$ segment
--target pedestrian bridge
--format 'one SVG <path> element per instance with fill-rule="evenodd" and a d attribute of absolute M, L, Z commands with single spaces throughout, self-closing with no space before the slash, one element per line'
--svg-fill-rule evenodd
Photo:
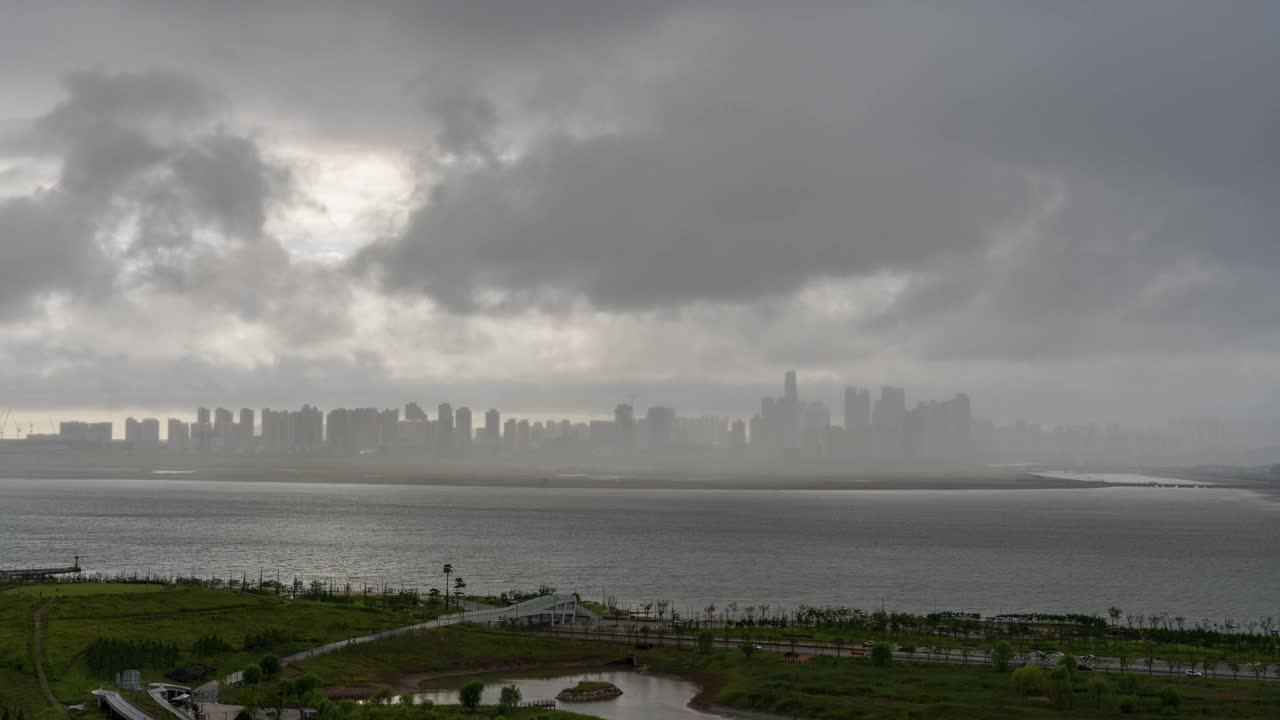
<path fill-rule="evenodd" d="M 281 665 L 287 665 L 344 648 L 422 630 L 438 628 L 461 623 L 495 624 L 504 622 L 537 624 L 548 623 L 555 625 L 574 622 L 580 615 L 593 620 L 600 620 L 599 615 L 582 606 L 575 595 L 554 594 L 537 597 L 508 606 L 468 611 L 441 616 L 430 621 L 331 643 L 297 653 L 281 659 Z M 237 671 L 226 676 L 223 684 L 237 685 L 242 681 L 241 672 Z M 210 687 L 206 685 L 196 691 L 202 693 Z"/>

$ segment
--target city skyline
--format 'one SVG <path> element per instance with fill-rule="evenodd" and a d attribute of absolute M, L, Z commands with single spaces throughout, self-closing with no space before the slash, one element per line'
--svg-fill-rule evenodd
<path fill-rule="evenodd" d="M 779 393 L 759 398 L 759 412 L 747 416 L 717 415 L 660 405 L 642 407 L 620 402 L 610 412 L 577 419 L 506 414 L 499 408 L 477 409 L 445 401 L 436 405 L 434 414 L 416 400 L 394 408 L 363 407 L 323 409 L 306 403 L 299 409 L 200 407 L 186 418 L 126 418 L 122 438 L 110 422 L 63 421 L 55 432 L 27 435 L 27 447 L 105 448 L 108 444 L 136 450 L 163 449 L 206 454 L 413 454 L 438 460 L 482 462 L 531 454 L 562 461 L 589 458 L 690 460 L 699 448 L 715 452 L 719 461 L 768 460 L 893 463 L 897 462 L 1029 460 L 1140 462 L 1173 459 L 1191 452 L 1267 449 L 1276 428 L 1255 426 L 1250 433 L 1217 421 L 1180 421 L 1154 431 L 1104 423 L 1054 425 L 1021 421 L 1003 426 L 974 414 L 972 397 L 960 392 L 945 400 L 913 400 L 905 388 L 886 385 L 875 388 L 845 386 L 838 408 L 804 396 L 796 370 L 784 373 Z"/>

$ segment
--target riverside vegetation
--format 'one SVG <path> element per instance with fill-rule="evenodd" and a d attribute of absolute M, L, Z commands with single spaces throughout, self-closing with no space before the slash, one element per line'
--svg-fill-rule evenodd
<path fill-rule="evenodd" d="M 971 632 L 966 641 L 992 649 L 990 659 L 976 653 L 972 664 L 916 663 L 880 651 L 872 657 L 820 656 L 804 662 L 787 662 L 781 653 L 757 650 L 752 639 L 772 633 L 851 634 L 851 628 L 793 623 L 702 628 L 700 642 L 673 647 L 660 628 L 626 628 L 609 642 L 462 625 L 395 637 L 308 659 L 298 667 L 280 668 L 272 659 L 330 641 L 420 621 L 443 609 L 384 594 L 366 596 L 281 588 L 221 589 L 198 583 L 100 584 L 11 588 L 0 592 L 0 712 L 22 720 L 53 720 L 57 715 L 41 693 L 35 670 L 32 616 L 43 606 L 44 666 L 54 693 L 63 703 L 84 702 L 88 691 L 110 680 L 102 670 L 120 662 L 138 662 L 146 680 L 155 680 L 183 669 L 206 672 L 207 678 L 252 664 L 259 668 L 258 684 L 236 690 L 240 700 L 265 710 L 304 705 L 320 709 L 322 720 L 410 720 L 476 716 L 465 707 L 390 706 L 391 688 L 421 674 L 472 673 L 513 668 L 591 666 L 629 654 L 654 671 L 690 678 L 705 688 L 698 703 L 812 718 L 1032 718 L 1193 716 L 1247 719 L 1273 717 L 1280 704 L 1280 684 L 1247 676 L 1240 679 L 1147 676 L 1140 667 L 1111 673 L 1077 671 L 1070 657 L 1050 667 L 1020 666 L 1018 643 L 1093 642 L 1098 638 L 1036 636 L 1036 626 L 1057 627 L 1045 620 L 1028 623 L 1033 640 L 1013 641 Z M 573 714 L 516 707 L 476 708 L 476 712 L 509 718 L 574 718 Z M 709 641 L 726 632 L 743 642 L 727 649 Z M 345 690 L 376 701 L 362 705 L 336 698 Z M 892 627 L 871 633 L 901 641 L 912 636 Z M 1224 645 L 1195 646 L 1195 652 L 1232 650 L 1229 636 Z M 965 641 L 957 629 L 947 629 L 937 637 Z M 1107 637 L 1111 642 L 1148 640 Z"/>

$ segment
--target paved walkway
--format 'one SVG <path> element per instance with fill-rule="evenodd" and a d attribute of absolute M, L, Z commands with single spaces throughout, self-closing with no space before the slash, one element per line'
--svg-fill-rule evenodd
<path fill-rule="evenodd" d="M 314 656 L 336 651 L 353 645 L 362 644 L 421 630 L 437 628 L 459 623 L 491 623 L 506 620 L 516 621 L 530 616 L 552 614 L 561 615 L 567 619 L 576 614 L 598 619 L 595 614 L 581 606 L 574 595 L 547 595 L 503 607 L 490 607 L 442 616 L 426 622 L 335 642 L 300 652 L 281 659 L 281 665 L 286 666 Z M 195 689 L 195 694 L 207 701 L 216 697 L 220 682 L 212 681 Z M 241 672 L 237 671 L 226 676 L 222 682 L 228 685 L 238 685 L 241 681 Z"/>

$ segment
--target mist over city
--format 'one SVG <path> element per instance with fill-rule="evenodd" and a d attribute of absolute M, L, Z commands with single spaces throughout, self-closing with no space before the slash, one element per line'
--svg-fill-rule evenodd
<path fill-rule="evenodd" d="M 1155 717 L 1273 718 L 1280 703 L 1280 96 L 1280 4 L 1272 0 L 774 0 L 0 1 L 0 720 L 837 720 Z"/>

